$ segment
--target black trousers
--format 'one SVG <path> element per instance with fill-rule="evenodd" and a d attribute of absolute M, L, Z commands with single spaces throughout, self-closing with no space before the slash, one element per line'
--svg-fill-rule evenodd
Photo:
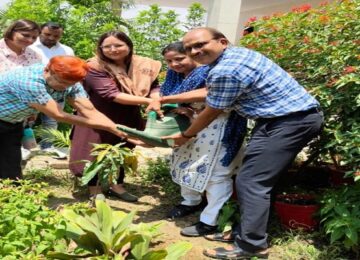
<path fill-rule="evenodd" d="M 0 151 L 0 179 L 7 179 L 5 178 L 14 179 L 21 178 L 22 174 L 21 165 L 21 140 L 23 133 L 23 124 L 22 122 L 14 124 L 6 122 L 0 120 L 0 146 L 1 144 Z"/>
<path fill-rule="evenodd" d="M 280 173 L 284 171 L 289 166 L 296 156 L 308 142 L 319 134 L 321 130 L 323 122 L 323 113 L 314 108 L 308 111 L 294 113 L 286 116 L 269 119 L 259 119 L 253 130 L 251 138 L 246 149 L 243 164 L 236 178 L 236 186 L 238 199 L 240 204 L 241 218 L 241 222 L 235 230 L 237 232 L 236 241 L 239 247 L 247 251 L 253 252 L 268 247 L 266 231 L 269 213 L 271 192 L 279 177 Z"/>

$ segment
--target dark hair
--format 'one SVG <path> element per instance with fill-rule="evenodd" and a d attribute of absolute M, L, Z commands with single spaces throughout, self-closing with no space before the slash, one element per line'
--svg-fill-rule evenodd
<path fill-rule="evenodd" d="M 183 43 L 180 41 L 176 42 L 174 42 L 169 44 L 164 48 L 163 49 L 161 53 L 164 56 L 167 52 L 174 51 L 184 54 L 186 54 L 186 52 L 184 48 Z"/>
<path fill-rule="evenodd" d="M 3 38 L 8 40 L 12 40 L 14 32 L 25 31 L 38 31 L 39 35 L 40 33 L 40 28 L 38 24 L 37 23 L 30 20 L 25 19 L 21 19 L 13 22 L 5 31 L 3 35 Z"/>
<path fill-rule="evenodd" d="M 52 21 L 45 23 L 41 25 L 41 30 L 42 30 L 46 27 L 50 28 L 48 29 L 52 29 L 56 30 L 59 29 L 63 29 L 63 26 L 61 24 L 54 22 L 50 22 Z"/>
<path fill-rule="evenodd" d="M 112 36 L 126 43 L 129 48 L 130 51 L 128 55 L 125 60 L 125 63 L 128 67 L 130 64 L 133 53 L 133 43 L 131 40 L 124 32 L 120 31 L 111 31 L 101 35 L 98 41 L 96 50 L 98 57 L 102 60 L 107 62 L 114 63 L 115 62 L 105 56 L 101 47 L 104 40 L 109 37 Z"/>
<path fill-rule="evenodd" d="M 244 30 L 245 31 L 248 33 L 250 33 L 254 32 L 254 27 L 252 26 L 247 26 L 249 27 L 245 27 Z"/>

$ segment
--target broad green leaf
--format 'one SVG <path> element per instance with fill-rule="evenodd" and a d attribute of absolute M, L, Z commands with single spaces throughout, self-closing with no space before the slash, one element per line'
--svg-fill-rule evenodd
<path fill-rule="evenodd" d="M 144 260 L 159 260 L 166 259 L 167 254 L 168 254 L 166 250 L 159 250 L 155 251 L 151 251 L 145 254 L 141 259 Z M 171 258 L 174 260 L 176 260 L 176 258 Z"/>
<path fill-rule="evenodd" d="M 188 242 L 182 241 L 171 245 L 166 248 L 167 253 L 166 260 L 174 260 L 178 259 L 183 256 L 189 251 L 191 250 L 192 246 L 192 244 Z"/>

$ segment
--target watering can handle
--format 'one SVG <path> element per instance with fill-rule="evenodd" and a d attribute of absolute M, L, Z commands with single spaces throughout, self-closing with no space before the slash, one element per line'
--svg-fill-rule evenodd
<path fill-rule="evenodd" d="M 148 117 L 147 120 L 153 122 L 155 122 L 157 118 L 157 113 L 155 111 L 151 111 L 148 113 Z"/>

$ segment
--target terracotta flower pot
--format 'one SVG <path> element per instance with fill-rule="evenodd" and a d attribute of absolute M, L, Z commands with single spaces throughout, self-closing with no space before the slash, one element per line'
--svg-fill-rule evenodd
<path fill-rule="evenodd" d="M 314 216 L 314 215 L 320 207 L 316 203 L 313 196 L 309 195 L 299 194 L 288 194 L 284 195 L 277 195 L 275 203 L 275 208 L 276 212 L 280 219 L 281 224 L 288 229 L 302 229 L 308 231 L 314 230 L 318 225 L 318 220 Z"/>
<path fill-rule="evenodd" d="M 337 168 L 333 165 L 332 165 L 328 167 L 330 175 L 330 182 L 334 187 L 340 186 L 346 184 L 350 184 L 348 185 L 354 184 L 354 179 L 350 177 L 344 177 L 347 170 L 344 168 Z"/>

